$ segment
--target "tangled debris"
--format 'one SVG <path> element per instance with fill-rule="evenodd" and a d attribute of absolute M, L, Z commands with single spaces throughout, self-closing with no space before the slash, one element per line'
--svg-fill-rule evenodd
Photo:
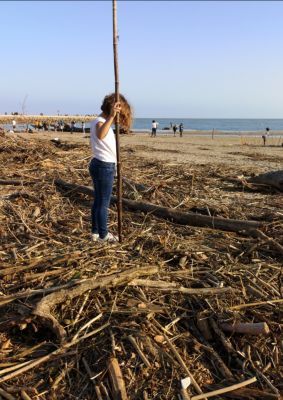
<path fill-rule="evenodd" d="M 120 245 L 99 245 L 91 243 L 89 235 L 89 212 L 91 199 L 87 192 L 64 188 L 58 181 L 85 186 L 91 185 L 88 173 L 89 151 L 87 145 L 59 146 L 44 141 L 1 136 L 0 141 L 0 157 L 2 166 L 0 204 L 1 255 L 0 380 L 0 397 L 11 399 L 199 399 L 208 397 L 242 399 L 278 399 L 283 390 L 282 342 L 282 325 L 283 195 L 275 190 L 259 190 L 246 186 L 238 176 L 247 172 L 219 165 L 175 165 L 141 159 L 135 149 L 128 147 L 122 150 L 125 199 L 153 204 L 177 211 L 215 218 L 257 222 L 257 229 L 235 231 L 178 224 L 149 212 L 124 210 L 123 221 L 124 242 Z M 115 203 L 110 210 L 110 226 L 116 230 Z"/>

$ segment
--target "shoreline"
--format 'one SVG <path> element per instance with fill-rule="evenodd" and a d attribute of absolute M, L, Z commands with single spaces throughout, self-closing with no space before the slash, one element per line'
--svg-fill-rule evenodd
<path fill-rule="evenodd" d="M 261 138 L 264 133 L 265 135 L 265 130 L 259 131 L 228 131 L 214 130 L 214 133 L 210 130 L 183 130 L 183 137 L 196 137 L 200 136 L 209 137 L 223 137 L 231 138 L 234 137 L 239 138 L 244 136 L 255 137 Z M 131 129 L 129 134 L 121 135 L 122 136 L 132 136 L 136 135 L 141 136 L 151 136 L 151 130 L 147 129 Z M 34 129 L 31 134 L 52 134 L 60 136 L 60 135 L 71 134 L 67 131 L 60 132 L 62 131 L 48 130 L 46 131 Z M 173 131 L 169 130 L 158 130 L 156 133 L 157 137 L 175 137 Z M 283 137 L 283 130 L 273 130 L 266 136 L 269 138 L 276 137 L 280 138 Z M 17 129 L 11 133 L 9 129 L 2 128 L 6 134 L 22 134 L 29 133 L 24 129 Z M 73 135 L 81 135 L 83 132 L 74 132 Z M 179 137 L 179 132 L 176 132 L 176 137 Z M 87 132 L 86 136 L 90 134 Z"/>
<path fill-rule="evenodd" d="M 244 135 L 252 136 L 257 137 L 261 137 L 265 132 L 265 130 L 247 131 L 231 131 L 223 130 L 225 131 L 218 130 L 214 130 L 214 133 L 210 130 L 183 130 L 183 136 L 207 136 L 212 137 L 212 133 L 214 137 L 220 136 L 218 137 L 232 137 L 232 136 L 236 137 L 240 137 Z M 131 134 L 147 135 L 151 135 L 151 130 L 141 129 L 131 129 Z M 157 136 L 170 136 L 174 137 L 173 131 L 169 130 L 157 130 Z M 283 136 L 283 130 L 274 130 L 269 133 L 268 137 L 277 136 Z M 176 137 L 179 136 L 179 132 L 176 132 Z"/>

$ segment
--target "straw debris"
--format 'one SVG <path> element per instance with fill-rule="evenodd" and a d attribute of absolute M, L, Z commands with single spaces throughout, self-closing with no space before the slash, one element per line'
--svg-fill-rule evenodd
<path fill-rule="evenodd" d="M 57 147 L 53 142 L 18 138 L 2 135 L 0 139 L 0 158 L 2 169 L 0 180 L 1 285 L 0 290 L 0 396 L 9 399 L 153 399 L 208 398 L 214 395 L 218 398 L 279 399 L 283 389 L 282 350 L 282 317 L 283 293 L 282 276 L 283 216 L 282 212 L 283 194 L 277 191 L 256 191 L 238 177 L 241 171 L 222 165 L 168 165 L 159 161 L 140 158 L 136 149 L 122 148 L 124 187 L 123 243 L 115 245 L 96 245 L 89 240 L 91 194 L 58 185 L 59 181 L 83 187 L 92 186 L 88 173 L 89 152 L 87 145 Z M 131 204 L 138 202 L 166 208 L 179 213 L 256 223 L 253 229 L 224 230 L 217 226 L 183 225 L 150 211 L 126 207 L 127 200 Z M 110 210 L 110 227 L 115 232 L 117 221 L 115 201 Z"/>

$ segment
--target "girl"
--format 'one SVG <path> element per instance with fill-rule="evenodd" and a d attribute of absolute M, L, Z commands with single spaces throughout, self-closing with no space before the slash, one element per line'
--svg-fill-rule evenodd
<path fill-rule="evenodd" d="M 111 127 L 118 112 L 120 115 L 120 125 L 128 130 L 130 128 L 132 119 L 132 111 L 129 104 L 123 95 L 120 95 L 120 103 L 115 102 L 115 94 L 113 93 L 104 98 L 101 108 L 102 112 L 91 124 L 90 133 L 90 138 L 93 157 L 89 166 L 89 171 L 93 181 L 94 189 L 94 201 L 91 212 L 92 224 L 92 241 L 106 241 L 113 242 L 118 241 L 118 238 L 108 231 L 107 225 L 108 213 L 108 209 L 110 202 L 112 192 L 114 177 L 116 169 L 116 144 L 115 135 Z"/>

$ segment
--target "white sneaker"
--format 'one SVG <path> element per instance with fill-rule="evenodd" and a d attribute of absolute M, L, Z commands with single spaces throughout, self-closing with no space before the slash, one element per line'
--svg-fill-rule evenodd
<path fill-rule="evenodd" d="M 109 232 L 108 232 L 106 236 L 103 239 L 99 238 L 98 241 L 101 242 L 107 242 L 112 243 L 117 242 L 119 241 L 118 237 Z"/>
<path fill-rule="evenodd" d="M 93 233 L 92 236 L 92 241 L 96 242 L 96 240 L 97 242 L 99 238 L 99 234 L 95 233 Z"/>

